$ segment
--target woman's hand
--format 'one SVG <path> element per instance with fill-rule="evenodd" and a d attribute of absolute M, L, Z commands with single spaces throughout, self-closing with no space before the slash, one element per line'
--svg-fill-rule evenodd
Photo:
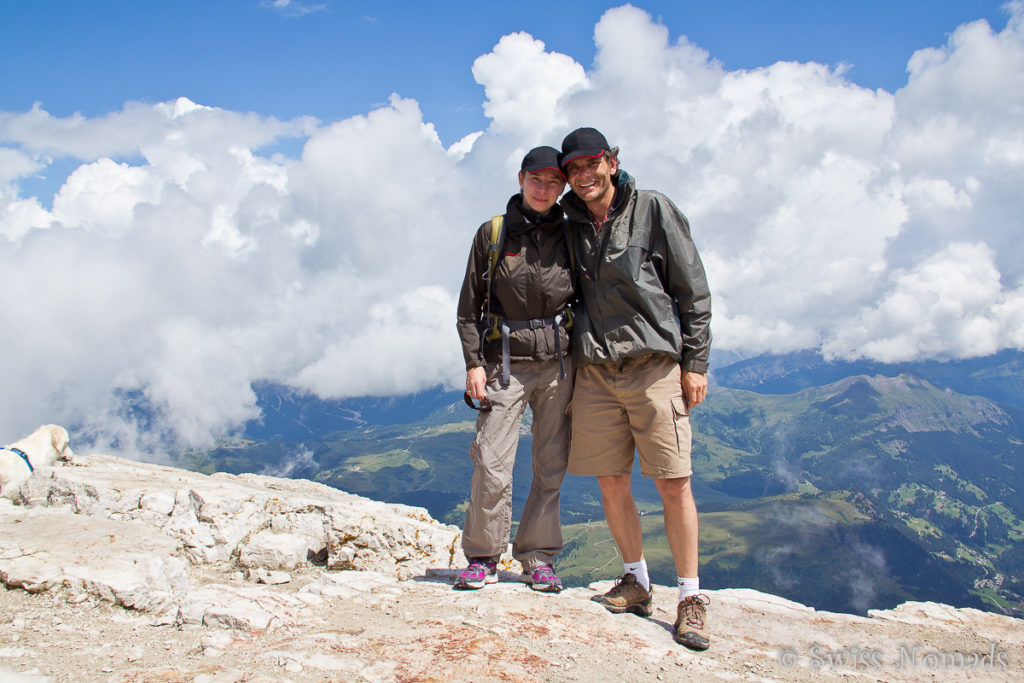
<path fill-rule="evenodd" d="M 487 379 L 486 375 L 486 371 L 484 367 L 478 366 L 467 371 L 466 386 L 466 393 L 472 398 L 478 400 L 482 400 L 486 398 L 485 388 Z"/>

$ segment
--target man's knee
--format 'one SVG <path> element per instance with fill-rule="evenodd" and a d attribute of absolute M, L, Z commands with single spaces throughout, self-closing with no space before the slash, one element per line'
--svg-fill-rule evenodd
<path fill-rule="evenodd" d="M 619 500 L 631 498 L 631 475 L 608 475 L 597 477 L 602 494 L 606 500 Z"/>
<path fill-rule="evenodd" d="M 688 501 L 693 499 L 692 489 L 690 485 L 691 477 L 678 477 L 680 478 L 660 479 L 654 479 L 656 488 L 663 499 L 668 500 Z"/>

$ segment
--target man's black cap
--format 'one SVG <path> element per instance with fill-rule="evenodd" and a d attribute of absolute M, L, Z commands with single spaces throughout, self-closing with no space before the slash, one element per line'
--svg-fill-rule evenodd
<path fill-rule="evenodd" d="M 559 165 L 559 153 L 557 149 L 549 146 L 540 146 L 529 151 L 523 159 L 521 166 L 521 170 L 526 172 L 535 173 L 547 169 L 551 169 L 557 171 L 564 179 L 564 174 Z"/>
<path fill-rule="evenodd" d="M 566 136 L 562 143 L 562 151 L 559 163 L 563 168 L 575 159 L 582 157 L 598 157 L 611 149 L 604 135 L 594 128 L 585 127 L 577 129 Z"/>

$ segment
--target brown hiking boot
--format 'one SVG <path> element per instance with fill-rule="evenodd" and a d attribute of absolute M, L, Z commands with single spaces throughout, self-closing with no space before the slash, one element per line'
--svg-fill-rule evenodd
<path fill-rule="evenodd" d="M 628 573 L 617 579 L 614 586 L 605 594 L 593 596 L 591 600 L 601 604 L 612 613 L 618 614 L 628 612 L 644 617 L 650 616 L 652 612 L 651 604 L 652 604 L 653 589 L 649 591 L 644 589 L 642 585 L 638 583 L 634 575 Z"/>
<path fill-rule="evenodd" d="M 704 595 L 691 595 L 679 602 L 677 609 L 677 619 L 673 628 L 673 636 L 675 641 L 691 649 L 698 650 L 706 650 L 710 645 L 707 623 L 706 608 L 711 599 Z"/>

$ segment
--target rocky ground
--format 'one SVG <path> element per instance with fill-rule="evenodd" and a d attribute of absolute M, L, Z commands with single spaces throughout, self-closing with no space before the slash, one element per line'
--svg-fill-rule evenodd
<path fill-rule="evenodd" d="M 610 586 L 608 581 L 551 595 L 533 592 L 511 571 L 502 571 L 502 581 L 475 592 L 452 591 L 454 531 L 402 506 L 390 508 L 304 483 L 253 477 L 212 477 L 98 457 L 85 466 L 38 474 L 18 504 L 0 504 L 0 615 L 0 681 L 179 681 L 238 683 L 260 681 L 650 681 L 765 680 L 1005 681 L 1024 678 L 1024 622 L 1004 616 L 928 603 L 910 603 L 865 617 L 821 612 L 777 597 L 740 589 L 708 591 L 712 647 L 704 653 L 691 652 L 673 642 L 670 629 L 675 617 L 676 589 L 656 586 L 653 618 L 610 614 L 588 598 Z M 310 561 L 297 561 L 297 540 L 305 537 Z"/>
<path fill-rule="evenodd" d="M 580 588 L 549 596 L 533 592 L 508 573 L 502 582 L 475 592 L 453 592 L 448 571 L 404 582 L 378 573 L 352 572 L 336 585 L 346 588 L 296 622 L 270 625 L 264 632 L 156 623 L 152 617 L 91 597 L 75 604 L 59 592 L 32 594 L 17 589 L 0 591 L 0 664 L 11 681 L 180 681 L 240 683 L 258 681 L 471 681 L 774 680 L 807 681 L 837 678 L 898 681 L 937 680 L 1008 681 L 1024 675 L 1024 638 L 1019 620 L 932 604 L 911 604 L 867 618 L 819 612 L 782 599 L 746 590 L 709 591 L 713 646 L 704 653 L 692 652 L 673 643 L 669 629 L 674 618 L 674 590 L 656 586 L 656 611 L 651 619 L 611 614 L 589 600 L 594 590 Z M 273 590 L 291 593 L 318 580 L 315 572 L 305 572 Z M 244 578 L 208 572 L 201 577 L 213 585 L 243 585 Z"/>

